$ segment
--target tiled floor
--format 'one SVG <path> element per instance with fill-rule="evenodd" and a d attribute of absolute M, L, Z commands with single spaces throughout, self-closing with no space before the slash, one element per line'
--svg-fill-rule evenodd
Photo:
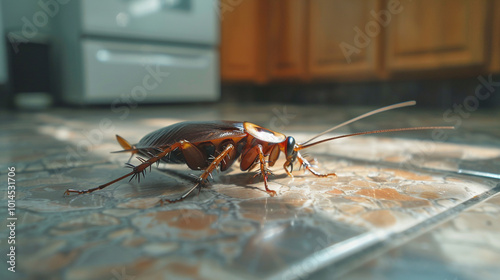
<path fill-rule="evenodd" d="M 36 113 L 1 113 L 0 135 L 2 151 L 0 175 L 5 186 L 9 176 L 8 167 L 15 167 L 16 204 L 15 209 L 16 271 L 14 275 L 2 266 L 0 276 L 34 279 L 44 278 L 99 279 L 201 278 L 212 279 L 256 278 L 287 279 L 310 277 L 328 279 L 341 276 L 347 279 L 369 278 L 376 279 L 493 279 L 500 273 L 500 195 L 495 195 L 500 189 L 500 140 L 499 113 L 478 111 L 461 123 L 456 131 L 446 133 L 446 142 L 435 141 L 432 132 L 419 132 L 349 138 L 327 143 L 310 149 L 309 158 L 314 159 L 320 171 L 336 171 L 338 178 L 317 178 L 296 169 L 290 179 L 277 162 L 269 186 L 279 194 L 270 198 L 259 179 L 252 179 L 252 175 L 234 168 L 225 173 L 216 174 L 208 187 L 179 203 L 158 205 L 158 197 L 175 197 L 192 185 L 191 172 L 184 166 L 160 165 L 161 172 L 154 168 L 141 182 L 125 180 L 91 194 L 62 196 L 67 188 L 82 189 L 91 188 L 121 176 L 127 171 L 122 167 L 129 155 L 108 153 L 121 149 L 113 137 L 117 133 L 134 143 L 149 132 L 178 121 L 218 119 L 246 120 L 295 136 L 299 142 L 333 125 L 365 112 L 368 108 L 345 108 L 277 106 L 188 106 L 184 106 L 58 110 Z M 407 126 L 446 125 L 439 110 L 423 111 L 407 108 L 382 114 L 341 129 L 339 133 Z M 4 228 L 0 233 L 3 247 L 10 232 Z M 1 190 L 8 199 L 6 187 Z"/>

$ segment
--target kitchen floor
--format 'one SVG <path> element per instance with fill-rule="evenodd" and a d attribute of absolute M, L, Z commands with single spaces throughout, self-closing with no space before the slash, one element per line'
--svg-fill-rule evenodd
<path fill-rule="evenodd" d="M 124 166 L 130 155 L 109 153 L 121 149 L 115 138 L 115 133 L 134 143 L 151 131 L 184 120 L 245 120 L 293 136 L 301 142 L 330 127 L 373 109 L 364 107 L 347 107 L 272 105 L 213 105 L 144 106 L 117 106 L 112 108 L 60 109 L 44 112 L 1 112 L 0 135 L 2 150 L 0 175 L 4 186 L 1 190 L 9 216 L 4 220 L 15 227 L 4 227 L 0 232 L 2 248 L 7 247 L 6 240 L 15 240 L 15 274 L 7 269 L 14 264 L 3 261 L 0 279 L 156 279 L 160 278 L 247 279 L 331 279 L 337 277 L 344 279 L 495 279 L 500 273 L 500 145 L 499 111 L 487 110 L 471 112 L 467 117 L 457 114 L 451 123 L 442 118 L 445 110 L 399 109 L 371 117 L 335 131 L 332 135 L 379 129 L 410 126 L 456 125 L 455 131 L 422 131 L 360 136 L 324 143 L 308 150 L 307 156 L 320 172 L 335 172 L 337 177 L 317 178 L 295 166 L 293 178 L 287 177 L 279 161 L 273 168 L 269 186 L 279 194 L 272 198 L 266 193 L 262 181 L 251 172 L 241 172 L 237 166 L 223 173 L 215 173 L 209 185 L 179 203 L 159 205 L 159 198 L 175 198 L 194 184 L 191 174 L 200 174 L 182 165 L 161 165 L 150 172 L 140 182 L 124 180 L 90 194 L 64 196 L 65 189 L 88 189 L 115 179 L 129 172 Z M 6 186 L 15 186 L 15 198 L 9 191 Z"/>

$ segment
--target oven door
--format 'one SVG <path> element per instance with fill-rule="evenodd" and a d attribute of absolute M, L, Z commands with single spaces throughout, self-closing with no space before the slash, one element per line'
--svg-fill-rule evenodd
<path fill-rule="evenodd" d="M 180 42 L 216 45 L 218 40 L 218 0 L 85 0 L 80 2 L 82 13 L 82 33 L 90 35 L 112 36 L 116 37 Z"/>

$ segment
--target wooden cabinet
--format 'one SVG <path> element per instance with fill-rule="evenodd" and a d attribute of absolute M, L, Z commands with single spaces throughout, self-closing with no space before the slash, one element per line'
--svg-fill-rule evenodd
<path fill-rule="evenodd" d="M 221 0 L 221 9 L 224 8 L 220 13 L 221 27 L 221 44 L 220 48 L 221 62 L 221 79 L 228 81 L 252 81 L 261 83 L 268 80 L 267 60 L 267 47 L 266 36 L 263 35 L 268 25 L 267 18 L 268 8 L 266 0 L 244 0 L 240 1 L 228 0 Z"/>
<path fill-rule="evenodd" d="M 301 79 L 306 77 L 306 46 L 305 42 L 306 32 L 306 14 L 307 0 L 222 0 L 221 5 L 226 5 L 226 10 L 221 15 L 221 75 L 223 80 L 240 81 L 251 81 L 262 83 L 272 80 L 293 79 Z M 230 6 L 235 3 L 239 5 Z"/>
<path fill-rule="evenodd" d="M 420 0 L 418 1 L 406 1 L 402 7 L 401 13 L 393 17 L 393 21 L 387 26 L 387 35 L 385 39 L 385 67 L 390 75 L 425 71 L 429 73 L 448 70 L 456 72 L 463 69 L 485 69 L 488 64 L 486 60 L 487 49 L 486 42 L 489 18 L 488 11 L 491 7 L 489 0 Z"/>
<path fill-rule="evenodd" d="M 269 14 L 271 17 L 269 21 L 268 38 L 268 60 L 269 78 L 273 80 L 292 79 L 307 79 L 307 75 L 306 58 L 307 16 L 306 12 L 307 8 L 307 0 L 268 0 L 269 4 Z"/>
<path fill-rule="evenodd" d="M 413 78 L 426 76 L 452 77 L 462 75 L 478 75 L 493 71 L 500 72 L 500 15 L 500 0 L 286 0 L 221 0 L 222 5 L 235 5 L 221 14 L 221 72 L 223 81 L 244 81 L 264 83 L 280 80 L 297 81 L 327 80 L 332 81 L 359 81 L 389 79 L 396 77 Z"/>
<path fill-rule="evenodd" d="M 309 26 L 308 30 L 309 42 L 308 65 L 311 78 L 346 79 L 352 80 L 369 79 L 376 78 L 380 64 L 380 52 L 381 28 L 371 30 L 370 20 L 370 11 L 379 9 L 380 1 L 352 0 L 348 1 L 340 0 L 311 0 L 309 10 Z"/>

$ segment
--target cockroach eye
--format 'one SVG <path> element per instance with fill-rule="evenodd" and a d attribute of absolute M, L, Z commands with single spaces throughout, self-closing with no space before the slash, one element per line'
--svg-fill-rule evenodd
<path fill-rule="evenodd" d="M 292 156 L 292 155 L 294 151 L 295 143 L 295 139 L 293 137 L 289 136 L 287 138 L 286 155 L 288 157 Z"/>

